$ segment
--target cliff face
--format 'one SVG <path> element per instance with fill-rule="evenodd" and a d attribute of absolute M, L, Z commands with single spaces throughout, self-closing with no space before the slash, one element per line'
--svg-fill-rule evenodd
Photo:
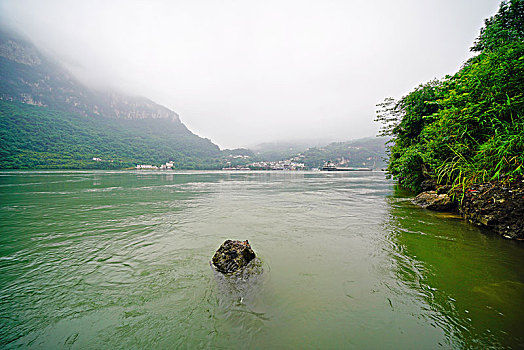
<path fill-rule="evenodd" d="M 5 32 L 0 32 L 0 99 L 34 105 L 49 107 L 53 109 L 76 113 L 86 116 L 101 116 L 110 118 L 129 119 L 152 119 L 165 118 L 180 122 L 178 114 L 145 98 L 128 96 L 114 92 L 95 91 L 86 87 L 78 81 L 58 64 L 42 54 L 30 43 L 12 34 Z"/>
<path fill-rule="evenodd" d="M 14 61 L 18 63 L 30 66 L 36 66 L 41 64 L 42 62 L 36 49 L 32 46 L 19 40 L 16 40 L 14 37 L 10 36 L 6 33 L 1 33 L 0 42 L 0 56 L 4 57 L 9 60 Z"/>

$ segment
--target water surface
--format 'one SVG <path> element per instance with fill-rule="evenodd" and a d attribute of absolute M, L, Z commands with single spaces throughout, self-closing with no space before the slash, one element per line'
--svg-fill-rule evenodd
<path fill-rule="evenodd" d="M 381 173 L 217 172 L 0 171 L 0 348 L 18 348 L 301 348 L 416 349 L 427 348 L 516 348 L 524 346 L 524 245 L 482 231 L 457 217 L 417 209 L 409 202 L 409 194 L 397 190 Z M 208 264 L 212 254 L 225 239 L 248 239 L 261 260 L 264 273 L 243 284 L 217 277 Z"/>

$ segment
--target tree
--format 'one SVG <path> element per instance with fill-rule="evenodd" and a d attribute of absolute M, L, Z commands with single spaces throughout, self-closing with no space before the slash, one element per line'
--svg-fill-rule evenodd
<path fill-rule="evenodd" d="M 398 101 L 388 98 L 380 106 L 376 120 L 384 124 L 380 134 L 392 137 L 388 150 L 389 159 L 388 175 L 398 180 L 401 185 L 419 192 L 421 182 L 428 177 L 434 178 L 439 183 L 452 185 L 463 190 L 474 182 L 504 179 L 524 172 L 524 33 L 523 28 L 524 0 L 503 1 L 497 14 L 488 19 L 472 49 L 479 54 L 467 62 L 455 75 L 421 85 Z"/>

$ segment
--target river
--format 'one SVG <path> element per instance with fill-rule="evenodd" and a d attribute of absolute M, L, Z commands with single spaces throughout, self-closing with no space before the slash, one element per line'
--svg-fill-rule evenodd
<path fill-rule="evenodd" d="M 408 194 L 398 189 L 379 172 L 253 172 L 69 171 L 1 171 L 0 176 L 0 348 L 47 348 L 51 349 L 134 348 L 164 349 L 168 348 L 285 349 L 310 348 L 401 349 L 518 348 L 524 346 L 524 245 L 483 231 L 456 216 L 414 208 Z M 239 287 L 214 274 L 208 262 L 225 239 L 248 239 L 261 261 L 263 272 Z"/>

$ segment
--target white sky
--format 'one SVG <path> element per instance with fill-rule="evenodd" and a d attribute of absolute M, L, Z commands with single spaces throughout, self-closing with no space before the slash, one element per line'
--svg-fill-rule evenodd
<path fill-rule="evenodd" d="M 344 140 L 375 135 L 380 125 L 374 124 L 376 105 L 388 96 L 401 97 L 420 83 L 454 73 L 470 55 L 469 49 L 483 24 L 483 20 L 496 12 L 500 2 L 496 0 L 252 0 L 116 1 L 82 0 L 0 0 L 0 20 L 16 28 L 30 38 L 41 49 L 55 55 L 80 79 L 93 86 L 117 88 L 128 93 L 147 97 L 178 112 L 183 122 L 194 132 L 215 142 L 222 148 L 242 147 L 275 140 L 317 139 Z"/>

